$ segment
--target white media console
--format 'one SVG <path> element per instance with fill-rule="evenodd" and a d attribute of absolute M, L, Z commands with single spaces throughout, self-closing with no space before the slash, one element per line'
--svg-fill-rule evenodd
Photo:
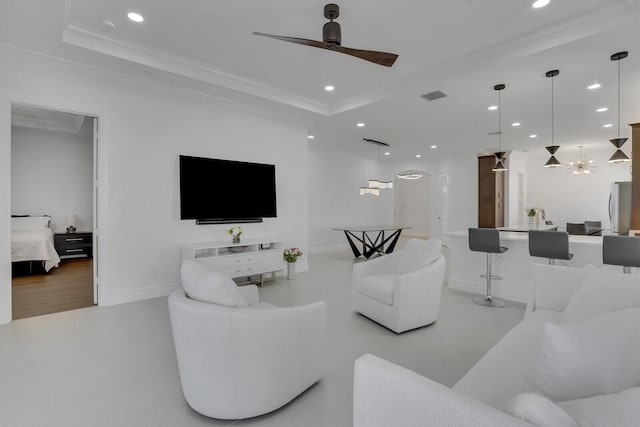
<path fill-rule="evenodd" d="M 270 273 L 275 279 L 275 273 L 284 269 L 283 252 L 283 242 L 264 239 L 262 240 L 243 240 L 239 243 L 231 243 L 226 241 L 193 243 L 184 245 L 182 249 L 182 260 L 195 260 L 208 263 L 233 278 L 239 278 L 259 275 L 262 286 L 264 274 Z"/>

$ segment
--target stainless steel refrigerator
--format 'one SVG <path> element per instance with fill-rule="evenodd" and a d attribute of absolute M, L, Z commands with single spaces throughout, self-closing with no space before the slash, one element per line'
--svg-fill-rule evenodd
<path fill-rule="evenodd" d="M 612 185 L 609 201 L 609 213 L 612 233 L 623 235 L 627 235 L 631 227 L 631 215 L 632 207 L 631 203 L 632 185 L 631 181 L 627 181 L 623 182 L 613 182 Z"/>

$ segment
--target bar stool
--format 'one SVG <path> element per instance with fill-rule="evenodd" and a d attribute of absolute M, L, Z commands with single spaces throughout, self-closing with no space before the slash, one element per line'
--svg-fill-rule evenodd
<path fill-rule="evenodd" d="M 499 299 L 493 298 L 491 294 L 491 283 L 492 279 L 501 280 L 501 277 L 492 275 L 492 253 L 502 253 L 507 252 L 508 248 L 500 246 L 500 239 L 498 229 L 478 228 L 469 228 L 469 247 L 471 251 L 482 252 L 486 253 L 487 259 L 487 266 L 486 275 L 481 275 L 481 277 L 486 278 L 487 286 L 486 296 L 472 298 L 474 303 L 487 307 L 491 307 L 498 308 L 503 307 L 507 304 Z"/>
<path fill-rule="evenodd" d="M 607 235 L 603 237 L 603 264 L 623 266 L 623 273 L 631 274 L 631 267 L 640 267 L 640 237 L 630 236 Z"/>
<path fill-rule="evenodd" d="M 569 253 L 568 233 L 556 231 L 545 231 L 529 230 L 529 252 L 530 256 L 540 257 L 549 259 L 549 265 L 555 265 L 555 260 L 559 259 L 564 260 L 570 260 L 573 258 L 573 254 Z"/>

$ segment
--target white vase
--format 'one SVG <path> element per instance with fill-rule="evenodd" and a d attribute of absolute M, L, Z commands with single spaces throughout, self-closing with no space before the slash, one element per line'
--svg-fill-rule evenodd
<path fill-rule="evenodd" d="M 287 279 L 290 280 L 294 280 L 295 278 L 295 271 L 296 263 L 294 262 L 287 262 Z"/>
<path fill-rule="evenodd" d="M 531 216 L 526 217 L 528 218 L 528 226 L 530 229 L 534 227 L 534 218 L 535 217 Z"/>

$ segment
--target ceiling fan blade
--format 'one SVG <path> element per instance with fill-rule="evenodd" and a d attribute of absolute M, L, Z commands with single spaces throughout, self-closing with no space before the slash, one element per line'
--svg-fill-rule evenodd
<path fill-rule="evenodd" d="M 375 51 L 356 49 L 344 47 L 345 46 L 330 45 L 329 49 L 333 50 L 349 55 L 371 62 L 388 67 L 392 67 L 395 62 L 399 56 L 397 54 Z"/>
<path fill-rule="evenodd" d="M 303 45 L 321 48 L 326 49 L 330 49 L 331 45 L 330 44 L 318 41 L 300 38 L 274 35 L 257 32 L 253 32 L 253 35 L 261 36 L 289 42 Z"/>
<path fill-rule="evenodd" d="M 312 40 L 300 38 L 281 36 L 256 32 L 252 32 L 255 35 L 266 37 L 298 44 L 336 51 L 345 54 L 352 56 L 371 62 L 388 67 L 391 67 L 395 62 L 399 55 L 390 53 L 374 51 L 355 49 L 345 47 L 338 45 Z"/>

